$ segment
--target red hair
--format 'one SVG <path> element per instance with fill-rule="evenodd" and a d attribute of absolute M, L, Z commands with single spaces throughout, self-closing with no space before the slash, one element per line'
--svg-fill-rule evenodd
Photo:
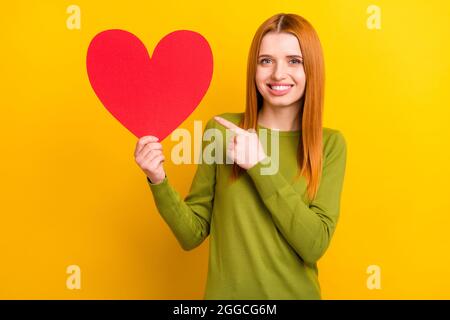
<path fill-rule="evenodd" d="M 315 199 L 321 178 L 323 160 L 322 149 L 322 121 L 324 97 L 324 84 L 325 80 L 323 52 L 317 33 L 309 22 L 299 15 L 281 13 L 271 17 L 258 28 L 251 44 L 248 58 L 247 75 L 246 110 L 239 126 L 247 130 L 251 128 L 257 130 L 257 115 L 263 104 L 263 98 L 256 87 L 255 80 L 257 60 L 262 39 L 266 33 L 271 32 L 281 33 L 285 32 L 296 36 L 299 42 L 303 58 L 303 63 L 306 79 L 306 85 L 304 95 L 299 101 L 301 105 L 300 114 L 301 139 L 299 139 L 297 158 L 298 168 L 296 179 L 303 175 L 307 182 L 307 192 L 310 200 Z M 234 162 L 231 175 L 232 181 L 236 179 L 245 171 Z"/>

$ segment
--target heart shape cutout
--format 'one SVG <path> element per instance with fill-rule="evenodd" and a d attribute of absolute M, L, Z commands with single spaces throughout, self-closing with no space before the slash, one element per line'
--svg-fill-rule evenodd
<path fill-rule="evenodd" d="M 104 106 L 122 125 L 139 138 L 145 135 L 154 135 L 161 141 L 180 125 L 196 108 L 206 93 L 212 78 L 213 66 L 213 58 L 211 49 L 206 39 L 198 33 L 187 30 L 178 30 L 170 33 L 161 39 L 155 48 L 151 59 L 145 46 L 138 37 L 131 33 L 120 29 L 113 29 L 100 32 L 92 39 L 88 48 L 86 62 L 88 77 L 94 91 Z"/>

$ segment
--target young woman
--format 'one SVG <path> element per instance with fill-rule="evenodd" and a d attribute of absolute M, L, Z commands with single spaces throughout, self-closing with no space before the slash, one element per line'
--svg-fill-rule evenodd
<path fill-rule="evenodd" d="M 256 32 L 249 52 L 247 82 L 247 97 L 245 113 L 226 113 L 208 121 L 205 130 L 215 128 L 225 135 L 227 130 L 232 130 L 235 136 L 222 147 L 233 163 L 203 162 L 199 164 L 188 195 L 182 200 L 179 194 L 171 185 L 163 167 L 164 159 L 161 145 L 156 137 L 146 135 L 138 140 L 135 152 L 136 162 L 145 173 L 159 211 L 185 250 L 191 250 L 199 245 L 210 235 L 209 269 L 204 299 L 321 299 L 321 293 L 318 278 L 317 262 L 329 245 L 338 221 L 346 160 L 346 143 L 341 131 L 322 127 L 324 91 L 324 67 L 322 50 L 317 34 L 309 22 L 296 14 L 277 14 L 263 23 Z M 270 139 L 277 137 L 279 157 L 278 170 L 271 174 L 261 174 L 266 162 L 273 158 L 260 139 L 261 130 L 266 130 Z"/>

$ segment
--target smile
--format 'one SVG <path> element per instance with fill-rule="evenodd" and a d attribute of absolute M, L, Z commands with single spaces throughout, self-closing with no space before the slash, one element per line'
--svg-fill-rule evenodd
<path fill-rule="evenodd" d="M 287 94 L 293 86 L 294 85 L 280 85 L 272 86 L 269 84 L 268 83 L 269 92 L 274 95 L 279 96 Z"/>

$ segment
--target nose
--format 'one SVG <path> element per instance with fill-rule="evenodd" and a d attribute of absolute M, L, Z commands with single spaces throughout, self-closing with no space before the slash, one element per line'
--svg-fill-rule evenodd
<path fill-rule="evenodd" d="M 287 67 L 285 62 L 280 62 L 276 64 L 273 71 L 273 78 L 276 80 L 280 80 L 286 77 L 286 69 Z"/>

